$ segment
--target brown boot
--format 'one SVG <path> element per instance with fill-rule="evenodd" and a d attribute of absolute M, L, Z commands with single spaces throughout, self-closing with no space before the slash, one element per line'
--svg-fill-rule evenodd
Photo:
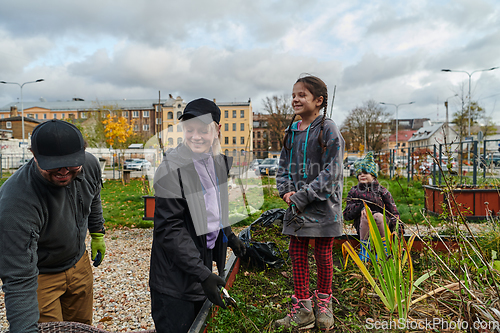
<path fill-rule="evenodd" d="M 332 298 L 332 294 L 325 294 L 314 291 L 314 309 L 316 321 L 316 327 L 321 330 L 329 330 L 333 328 L 334 322 L 333 313 Z"/>
<path fill-rule="evenodd" d="M 298 330 L 314 328 L 315 318 L 313 310 L 312 298 L 302 300 L 298 300 L 294 295 L 291 298 L 292 308 L 289 314 L 287 314 L 283 319 L 276 320 L 274 324 L 276 328 L 282 327 L 286 329 L 293 327 L 300 329 Z"/>

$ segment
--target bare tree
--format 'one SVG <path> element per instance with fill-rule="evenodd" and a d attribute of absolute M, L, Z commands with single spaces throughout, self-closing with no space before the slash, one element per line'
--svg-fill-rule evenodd
<path fill-rule="evenodd" d="M 366 140 L 366 150 L 373 151 L 378 151 L 382 149 L 384 145 L 385 135 L 385 130 L 389 127 L 388 122 L 390 119 L 390 113 L 386 112 L 378 103 L 373 100 L 364 101 L 362 106 L 355 107 L 347 117 L 341 127 L 341 132 L 346 142 L 346 150 L 356 150 L 360 149 L 360 145 L 364 145 Z"/>
<path fill-rule="evenodd" d="M 290 97 L 286 95 L 280 96 L 274 95 L 271 97 L 266 97 L 263 101 L 264 109 L 269 115 L 267 127 L 268 129 L 268 143 L 272 151 L 279 151 L 282 147 L 282 142 L 285 131 L 289 124 L 293 115 L 293 110 Z"/>

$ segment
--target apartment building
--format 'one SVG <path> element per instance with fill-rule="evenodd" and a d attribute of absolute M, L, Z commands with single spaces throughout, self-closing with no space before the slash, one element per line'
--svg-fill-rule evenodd
<path fill-rule="evenodd" d="M 42 99 L 35 102 L 24 102 L 24 113 L 25 119 L 31 119 L 41 122 L 53 119 L 75 119 L 84 121 L 99 112 L 102 119 L 109 114 L 117 114 L 126 118 L 133 126 L 133 130 L 145 138 L 152 138 L 156 136 L 161 142 L 164 148 L 173 148 L 182 141 L 182 129 L 178 118 L 183 111 L 187 103 L 179 96 L 175 98 L 170 94 L 168 99 L 113 100 L 89 101 L 77 98 L 67 101 L 48 102 Z M 252 124 L 252 108 L 251 99 L 246 102 L 215 102 L 221 110 L 221 145 L 222 151 L 229 155 L 240 156 L 242 152 L 249 152 L 253 150 Z M 20 107 L 18 101 L 0 108 L 0 119 L 11 117 L 11 109 Z"/>

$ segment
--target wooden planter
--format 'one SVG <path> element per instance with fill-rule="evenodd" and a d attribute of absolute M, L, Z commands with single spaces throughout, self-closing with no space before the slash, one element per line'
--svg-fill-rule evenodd
<path fill-rule="evenodd" d="M 454 196 L 459 206 L 458 208 L 466 218 L 471 220 L 486 219 L 487 217 L 486 211 L 487 209 L 491 210 L 491 215 L 496 216 L 500 210 L 500 197 L 498 189 L 478 188 L 465 188 L 463 189 L 456 189 L 452 190 Z M 437 215 L 443 213 L 442 202 L 446 203 L 446 199 L 440 187 L 424 185 L 425 197 L 424 207 L 430 214 Z M 458 215 L 458 211 L 453 202 L 451 203 L 453 215 Z"/>
<path fill-rule="evenodd" d="M 143 220 L 153 220 L 154 218 L 155 204 L 155 197 L 153 196 L 143 196 L 144 200 L 144 213 Z"/>

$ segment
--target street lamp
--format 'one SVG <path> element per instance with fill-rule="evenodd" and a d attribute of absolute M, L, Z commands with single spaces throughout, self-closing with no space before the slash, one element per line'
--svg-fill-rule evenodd
<path fill-rule="evenodd" d="M 408 105 L 416 103 L 413 100 L 412 102 L 406 103 L 395 104 L 389 103 L 381 102 L 378 104 L 388 105 L 392 105 L 396 107 L 396 158 L 398 154 L 398 110 L 399 106 L 404 105 Z"/>
<path fill-rule="evenodd" d="M 0 83 L 5 84 L 15 84 L 19 86 L 20 87 L 21 95 L 21 106 L 22 124 L 22 132 L 23 146 L 24 144 L 25 137 L 24 122 L 24 116 L 23 97 L 23 86 L 27 84 L 41 82 L 45 80 L 43 79 L 39 79 L 35 81 L 33 81 L 25 82 L 21 84 L 16 82 L 12 82 L 0 81 Z"/>
<path fill-rule="evenodd" d="M 465 73 L 468 75 L 469 79 L 468 98 L 469 98 L 468 113 L 468 118 L 469 116 L 468 123 L 468 135 L 470 138 L 471 134 L 471 77 L 474 73 L 478 72 L 491 71 L 496 69 L 500 67 L 494 67 L 480 70 L 476 70 L 470 73 L 469 72 L 460 70 L 444 69 L 440 70 L 443 72 L 458 72 Z"/>
<path fill-rule="evenodd" d="M 446 108 L 446 113 L 445 128 L 446 132 L 445 134 L 445 138 L 451 142 L 449 130 L 449 122 L 448 105 L 448 100 L 451 98 L 456 97 L 459 95 L 457 94 L 454 95 L 449 97 L 445 100 L 444 104 Z M 446 143 L 446 140 L 445 141 Z"/>
<path fill-rule="evenodd" d="M 474 73 L 478 72 L 491 71 L 496 69 L 500 67 L 493 67 L 486 69 L 476 70 L 470 73 L 469 72 L 460 70 L 444 69 L 440 70 L 443 72 L 458 72 L 465 73 L 468 75 L 469 79 L 468 96 L 469 100 L 468 107 L 468 136 L 470 139 L 471 133 L 471 77 Z M 467 144 L 468 156 L 468 164 L 470 164 L 470 151 L 469 144 Z"/>

